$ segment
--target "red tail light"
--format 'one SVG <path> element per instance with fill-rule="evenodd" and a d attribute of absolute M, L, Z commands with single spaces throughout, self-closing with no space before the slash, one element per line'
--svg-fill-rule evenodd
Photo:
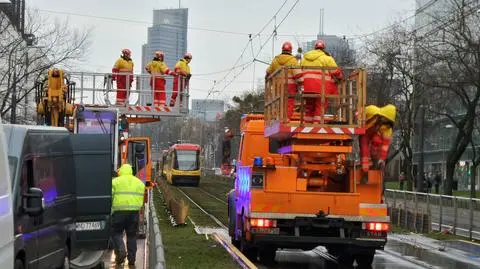
<path fill-rule="evenodd" d="M 250 226 L 252 227 L 267 228 L 271 228 L 276 227 L 276 220 L 268 219 L 256 219 L 252 218 L 251 220 L 250 218 Z"/>
<path fill-rule="evenodd" d="M 389 231 L 389 227 L 390 228 L 388 223 L 366 223 L 366 230 L 371 231 Z"/>

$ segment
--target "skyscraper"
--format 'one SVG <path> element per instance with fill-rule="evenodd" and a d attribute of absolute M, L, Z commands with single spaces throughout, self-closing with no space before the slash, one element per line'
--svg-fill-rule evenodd
<path fill-rule="evenodd" d="M 165 54 L 165 62 L 172 71 L 176 62 L 180 59 L 187 50 L 187 46 L 188 8 L 179 8 L 177 9 L 169 9 L 153 10 L 153 26 L 148 28 L 148 37 L 147 44 L 142 46 L 142 67 L 144 67 L 153 57 L 155 51 L 163 51 Z M 171 92 L 172 88 L 171 79 L 167 85 L 167 91 Z M 145 73 L 147 72 L 142 68 L 142 72 Z"/>
<path fill-rule="evenodd" d="M 337 64 L 342 65 L 346 65 L 353 64 L 355 56 L 354 50 L 351 47 L 348 41 L 345 37 L 341 37 L 334 35 L 328 35 L 321 33 L 317 34 L 317 40 L 323 40 L 326 45 L 326 51 L 330 53 L 336 60 Z M 304 53 L 314 48 L 316 40 L 304 42 L 302 48 Z"/>

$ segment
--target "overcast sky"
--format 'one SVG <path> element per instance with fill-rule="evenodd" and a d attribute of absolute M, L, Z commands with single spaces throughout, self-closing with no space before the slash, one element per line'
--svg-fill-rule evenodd
<path fill-rule="evenodd" d="M 43 14 L 52 18 L 69 19 L 70 25 L 78 27 L 93 27 L 93 43 L 88 61 L 78 69 L 99 72 L 109 72 L 121 49 L 128 48 L 132 50 L 137 73 L 141 71 L 141 45 L 147 41 L 147 27 L 152 25 L 153 9 L 177 8 L 180 2 L 171 0 L 156 1 L 152 0 L 84 0 L 80 1 L 66 0 L 61 1 L 43 0 L 27 0 L 27 7 L 38 8 Z M 290 40 L 295 43 L 315 39 L 319 29 L 319 10 L 324 7 L 324 33 L 345 36 L 352 39 L 353 43 L 358 43 L 359 36 L 373 32 L 386 26 L 397 19 L 411 16 L 415 7 L 414 0 L 339 0 L 335 1 L 299 0 L 299 2 L 278 30 L 279 37 L 275 41 L 275 53 L 279 53 L 281 43 L 285 40 Z M 234 71 L 225 80 L 230 83 L 236 73 L 240 73 L 233 83 L 225 89 L 225 81 L 221 80 L 227 72 L 217 73 L 232 67 L 249 40 L 247 34 L 228 34 L 188 28 L 188 49 L 193 55 L 191 66 L 192 70 L 191 93 L 192 98 L 204 98 L 212 87 L 214 79 L 219 81 L 215 89 L 222 92 L 212 94 L 209 98 L 227 99 L 253 87 L 254 67 L 256 80 L 263 77 L 266 65 L 261 63 L 252 64 L 241 73 L 241 68 Z M 181 0 L 181 6 L 189 9 L 189 27 L 255 34 L 269 21 L 285 0 L 245 0 L 241 1 L 223 0 Z M 257 55 L 261 43 L 265 42 L 273 30 L 273 22 L 268 25 L 261 37 L 253 40 L 253 50 Z M 272 54 L 272 42 L 268 42 L 257 58 L 264 61 L 270 61 Z M 289 0 L 276 19 L 277 25 L 294 4 L 296 0 Z M 240 62 L 250 62 L 253 58 L 250 47 Z M 115 18 L 119 21 L 88 17 L 88 16 Z M 86 16 L 73 15 L 69 12 Z"/>

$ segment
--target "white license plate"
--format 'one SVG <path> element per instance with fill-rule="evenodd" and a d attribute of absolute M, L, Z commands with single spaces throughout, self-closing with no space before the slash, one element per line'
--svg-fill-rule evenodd
<path fill-rule="evenodd" d="M 101 230 L 103 229 L 102 225 L 103 226 L 101 221 L 97 221 L 99 222 L 77 222 L 76 225 L 76 230 L 79 231 L 88 231 L 97 230 Z"/>

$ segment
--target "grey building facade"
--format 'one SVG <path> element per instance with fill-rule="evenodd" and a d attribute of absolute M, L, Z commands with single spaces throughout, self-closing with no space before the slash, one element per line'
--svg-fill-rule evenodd
<path fill-rule="evenodd" d="M 355 56 L 354 50 L 351 47 L 348 40 L 344 37 L 341 37 L 334 35 L 317 34 L 317 40 L 307 41 L 309 42 L 304 42 L 302 48 L 304 53 L 308 51 L 313 49 L 316 41 L 319 40 L 323 40 L 326 45 L 326 51 L 332 55 L 335 59 L 338 65 L 344 65 L 353 64 Z"/>
<path fill-rule="evenodd" d="M 211 99 L 213 100 L 197 99 L 192 99 L 192 107 L 190 113 L 192 117 L 200 118 L 200 120 L 209 122 L 216 121 L 218 116 L 221 116 L 224 112 L 225 104 L 223 100 L 219 100 Z"/>

